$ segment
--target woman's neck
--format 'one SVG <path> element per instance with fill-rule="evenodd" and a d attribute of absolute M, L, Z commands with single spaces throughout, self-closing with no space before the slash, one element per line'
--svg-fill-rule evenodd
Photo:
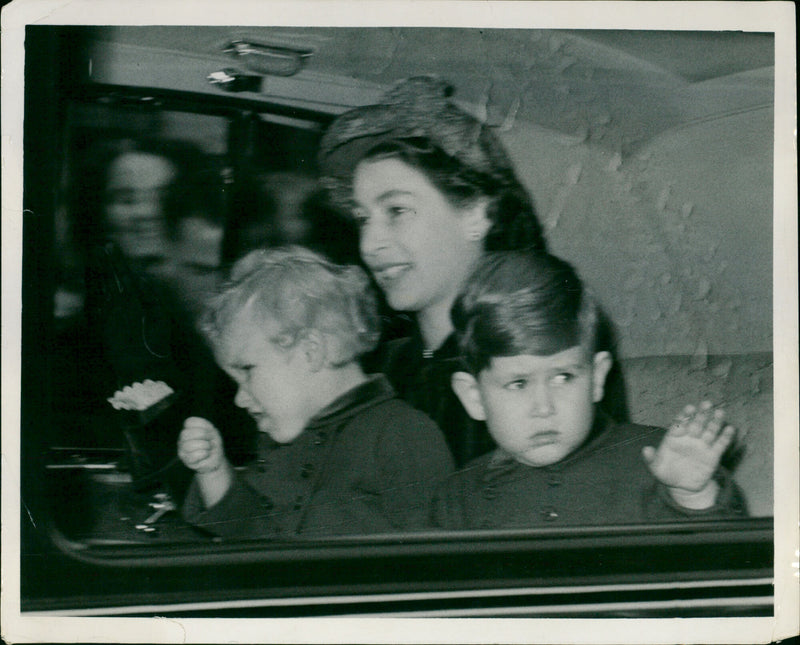
<path fill-rule="evenodd" d="M 450 316 L 450 310 L 453 303 L 453 299 L 443 303 L 436 303 L 417 313 L 417 322 L 422 340 L 424 349 L 431 351 L 437 350 L 441 346 L 454 330 Z"/>
<path fill-rule="evenodd" d="M 417 323 L 425 351 L 435 351 L 441 347 L 454 330 L 450 314 L 452 307 L 462 288 L 483 254 L 482 242 L 471 245 L 464 254 L 464 271 L 459 284 L 452 296 L 433 303 L 424 309 L 417 312 Z"/>

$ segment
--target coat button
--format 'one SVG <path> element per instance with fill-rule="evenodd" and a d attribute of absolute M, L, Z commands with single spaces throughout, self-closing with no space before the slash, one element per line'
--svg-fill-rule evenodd
<path fill-rule="evenodd" d="M 266 472 L 266 460 L 262 458 L 260 458 L 256 460 L 256 469 L 257 471 L 262 473 Z"/>
<path fill-rule="evenodd" d="M 561 482 L 559 478 L 555 476 L 551 476 L 548 481 L 547 483 L 549 487 L 555 487 L 560 486 Z"/>
<path fill-rule="evenodd" d="M 303 465 L 302 469 L 300 474 L 302 478 L 307 478 L 311 477 L 314 472 L 314 465 L 310 463 Z"/>
<path fill-rule="evenodd" d="M 296 498 L 293 508 L 296 512 L 302 508 L 303 497 L 304 496 L 300 495 Z"/>
<path fill-rule="evenodd" d="M 559 515 L 554 507 L 546 507 L 541 510 L 541 514 L 542 518 L 546 521 L 554 521 L 558 519 Z"/>
<path fill-rule="evenodd" d="M 484 498 L 488 500 L 492 500 L 498 497 L 498 491 L 492 486 L 487 485 L 483 489 L 482 493 Z"/>
<path fill-rule="evenodd" d="M 272 501 L 269 497 L 263 496 L 262 499 L 261 504 L 265 509 L 270 510 L 274 507 L 274 503 Z"/>
<path fill-rule="evenodd" d="M 327 440 L 327 433 L 323 431 L 322 431 L 317 432 L 317 433 L 313 443 L 318 446 L 323 445 Z"/>

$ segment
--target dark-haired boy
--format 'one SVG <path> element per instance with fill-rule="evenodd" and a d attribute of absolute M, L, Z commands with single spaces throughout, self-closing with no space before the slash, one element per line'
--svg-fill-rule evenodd
<path fill-rule="evenodd" d="M 451 312 L 467 371 L 454 373 L 451 385 L 472 418 L 484 420 L 499 448 L 467 465 L 444 484 L 434 505 L 434 524 L 451 529 L 514 528 L 554 525 L 598 525 L 744 516 L 747 510 L 740 491 L 718 462 L 735 436 L 734 428 L 724 423 L 724 413 L 706 401 L 698 407 L 687 406 L 669 430 L 630 424 L 617 424 L 597 409 L 611 363 L 610 353 L 595 349 L 598 308 L 570 264 L 545 253 L 511 252 L 489 255 L 479 266 Z"/>

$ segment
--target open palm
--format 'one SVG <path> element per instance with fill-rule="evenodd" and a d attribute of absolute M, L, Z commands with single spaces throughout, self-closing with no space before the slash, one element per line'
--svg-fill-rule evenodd
<path fill-rule="evenodd" d="M 700 491 L 706 487 L 716 471 L 721 458 L 733 439 L 736 431 L 733 427 L 724 423 L 724 411 L 720 409 L 714 410 L 710 402 L 705 402 L 698 408 L 690 405 L 685 408 L 667 432 L 657 450 L 650 445 L 643 450 L 643 455 L 652 474 L 666 486 L 692 492 Z"/>

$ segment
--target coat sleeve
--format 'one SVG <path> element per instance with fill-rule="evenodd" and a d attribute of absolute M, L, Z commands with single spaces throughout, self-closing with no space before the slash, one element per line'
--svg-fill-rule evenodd
<path fill-rule="evenodd" d="M 441 484 L 435 493 L 429 517 L 430 527 L 448 530 L 463 530 L 469 528 L 465 515 L 466 507 L 463 500 L 464 492 L 462 484 L 463 480 L 456 475 L 449 478 Z"/>
<path fill-rule="evenodd" d="M 274 533 L 273 511 L 271 503 L 246 483 L 240 472 L 236 472 L 231 486 L 221 500 L 211 508 L 205 508 L 198 486 L 193 479 L 188 491 L 182 509 L 182 516 L 189 523 L 204 529 L 220 537 L 243 538 L 266 537 Z"/>
<path fill-rule="evenodd" d="M 697 510 L 685 508 L 677 503 L 670 494 L 666 486 L 655 481 L 645 492 L 643 501 L 645 518 L 650 521 L 660 522 L 685 520 L 689 519 L 698 520 L 736 519 L 749 516 L 747 506 L 743 493 L 727 470 L 720 468 L 716 474 L 715 479 L 720 487 L 715 505 L 707 509 Z"/>
<path fill-rule="evenodd" d="M 392 422 L 385 426 L 375 447 L 379 478 L 384 483 L 378 502 L 382 514 L 387 517 L 395 529 L 417 529 L 429 526 L 431 507 L 434 495 L 441 482 L 454 471 L 453 458 L 438 427 L 425 415 L 409 409 L 407 414 L 394 416 Z"/>

